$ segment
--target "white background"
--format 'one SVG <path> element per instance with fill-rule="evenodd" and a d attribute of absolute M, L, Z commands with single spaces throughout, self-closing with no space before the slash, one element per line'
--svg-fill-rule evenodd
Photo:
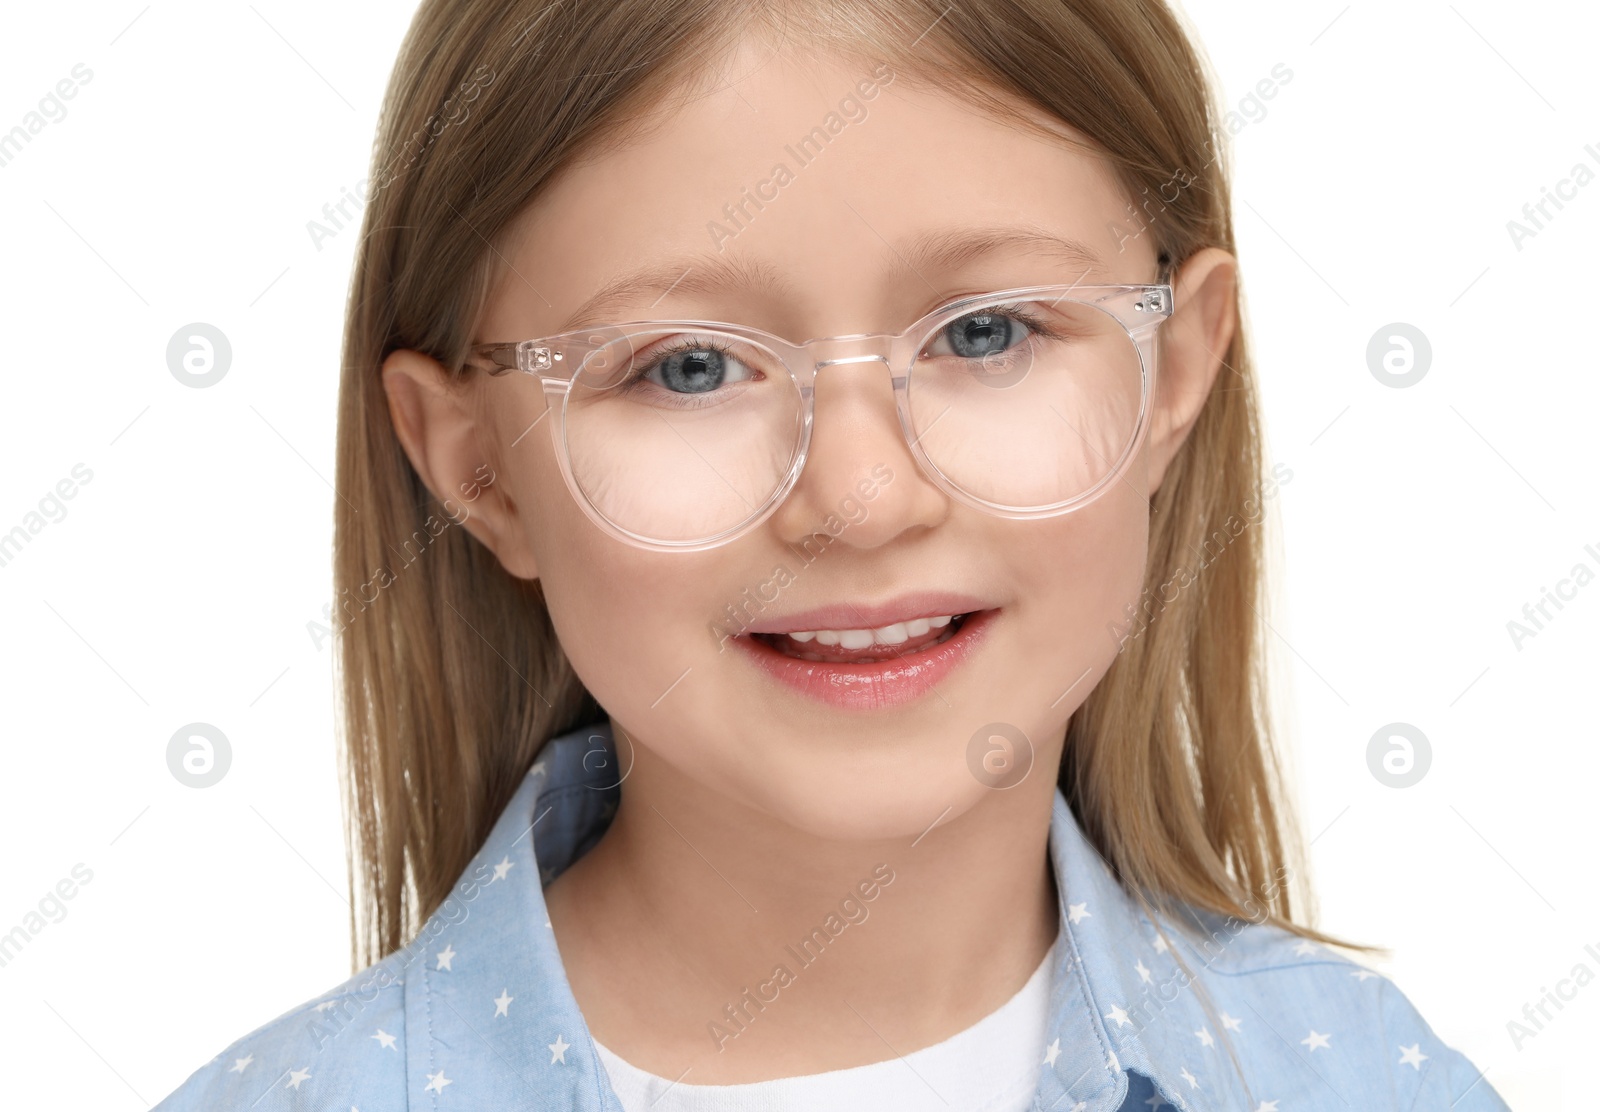
<path fill-rule="evenodd" d="M 94 477 L 0 574 L 0 675 L 5 676 L 0 934 L 16 926 L 78 862 L 93 880 L 0 973 L 0 1058 L 8 1107 L 147 1108 L 233 1039 L 348 975 L 344 862 L 333 750 L 332 649 L 307 633 L 329 596 L 334 413 L 343 305 L 355 230 L 314 247 L 305 225 L 365 174 L 381 91 L 410 14 L 408 5 L 133 3 L 11 6 L 0 22 L 0 133 L 13 127 L 79 62 L 94 76 L 0 174 L 7 389 L 0 410 L 0 533 L 11 529 L 80 462 Z M 1600 182 L 1588 185 L 1518 250 L 1505 225 L 1583 162 L 1600 172 L 1600 100 L 1593 80 L 1600 23 L 1591 4 L 1203 2 L 1187 6 L 1232 105 L 1281 62 L 1294 76 L 1235 139 L 1237 229 L 1273 459 L 1294 471 L 1279 493 L 1284 596 L 1271 615 L 1300 799 L 1326 929 L 1394 947 L 1388 971 L 1447 1042 L 1467 1052 L 1515 1108 L 1573 1107 L 1594 1100 L 1578 1069 L 1600 1037 L 1600 985 L 1588 986 L 1518 1049 L 1506 1025 L 1581 962 L 1600 975 L 1600 900 L 1594 882 L 1599 583 L 1590 585 L 1519 649 L 1506 626 L 1581 561 L 1600 573 L 1595 421 L 1600 405 L 1594 330 Z M 167 739 L 195 720 L 221 727 L 234 755 L 228 776 L 207 791 L 181 786 L 166 767 Z M 168 338 L 191 321 L 217 325 L 232 341 L 231 370 L 207 390 L 180 385 L 165 365 Z M 1382 385 L 1367 368 L 1368 339 L 1394 321 L 1416 325 L 1432 342 L 1431 370 L 1409 389 Z M 1368 739 L 1397 720 L 1429 738 L 1432 766 L 1415 787 L 1386 787 L 1367 768 Z"/>

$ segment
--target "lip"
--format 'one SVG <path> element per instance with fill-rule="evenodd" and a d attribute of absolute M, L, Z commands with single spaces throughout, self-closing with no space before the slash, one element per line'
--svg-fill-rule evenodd
<path fill-rule="evenodd" d="M 840 603 L 762 620 L 741 629 L 740 633 L 761 633 L 778 634 L 799 631 L 876 629 L 921 618 L 970 613 L 992 609 L 992 604 L 971 596 L 949 592 L 921 592 L 905 595 L 880 603 Z"/>
<path fill-rule="evenodd" d="M 890 660 L 865 663 L 834 663 L 802 660 L 787 655 L 744 633 L 732 639 L 732 643 L 771 678 L 810 698 L 844 710 L 867 711 L 905 704 L 931 694 L 934 686 L 953 672 L 982 645 L 1000 610 L 984 609 L 970 615 L 954 635 L 940 644 Z M 911 617 L 937 616 L 953 611 L 927 608 L 910 613 Z M 837 609 L 808 612 L 797 616 L 809 621 L 816 615 L 838 614 Z M 898 610 L 885 622 L 905 619 Z M 966 603 L 967 609 L 954 608 L 954 613 L 970 612 L 973 608 Z M 793 619 L 782 619 L 779 625 L 792 623 Z M 788 624 L 787 629 L 807 628 Z M 820 628 L 838 628 L 824 624 Z"/>

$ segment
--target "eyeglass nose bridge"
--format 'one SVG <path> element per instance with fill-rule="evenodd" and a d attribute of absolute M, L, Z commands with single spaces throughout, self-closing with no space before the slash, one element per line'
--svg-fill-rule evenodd
<path fill-rule="evenodd" d="M 805 407 L 803 438 L 790 486 L 797 480 L 810 453 L 814 416 L 813 408 L 817 376 L 825 368 L 878 362 L 887 370 L 899 426 L 917 464 L 942 485 L 936 466 L 926 458 L 911 427 L 906 390 L 911 351 L 906 347 L 910 335 L 879 332 L 825 337 L 790 345 L 791 371 L 795 376 Z M 788 486 L 779 498 L 787 496 Z"/>
<path fill-rule="evenodd" d="M 814 365 L 818 369 L 834 365 L 859 363 L 877 361 L 888 363 L 888 356 L 884 354 L 863 354 L 816 361 Z"/>
<path fill-rule="evenodd" d="M 887 333 L 863 333 L 814 339 L 798 346 L 799 352 L 803 353 L 802 365 L 804 370 L 802 386 L 808 389 L 814 385 L 815 376 L 827 367 L 880 362 L 893 373 L 898 336 Z"/>

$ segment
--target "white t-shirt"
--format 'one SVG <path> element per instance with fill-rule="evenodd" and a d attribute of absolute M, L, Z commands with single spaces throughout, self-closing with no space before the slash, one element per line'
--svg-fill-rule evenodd
<path fill-rule="evenodd" d="M 889 1060 L 821 1073 L 734 1085 L 679 1084 L 638 1069 L 596 1041 L 596 1049 L 625 1112 L 921 1112 L 934 1107 L 944 1112 L 1024 1112 L 1031 1104 L 1043 1060 L 1053 960 L 1060 936 L 1022 989 L 996 1011 L 940 1043 Z"/>

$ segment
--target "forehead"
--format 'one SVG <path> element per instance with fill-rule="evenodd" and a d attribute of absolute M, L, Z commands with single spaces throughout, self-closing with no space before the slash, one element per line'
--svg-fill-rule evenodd
<path fill-rule="evenodd" d="M 727 319 L 736 312 L 794 336 L 812 335 L 804 321 L 827 316 L 831 333 L 903 326 L 931 298 L 1009 285 L 1145 281 L 1152 252 L 1146 239 L 1129 242 L 1130 203 L 1107 160 L 1070 126 L 1018 101 L 1032 128 L 872 59 L 802 52 L 746 40 L 680 95 L 664 99 L 630 138 L 568 164 L 514 225 L 492 304 L 516 303 L 522 320 L 539 335 L 600 321 L 688 315 Z"/>

